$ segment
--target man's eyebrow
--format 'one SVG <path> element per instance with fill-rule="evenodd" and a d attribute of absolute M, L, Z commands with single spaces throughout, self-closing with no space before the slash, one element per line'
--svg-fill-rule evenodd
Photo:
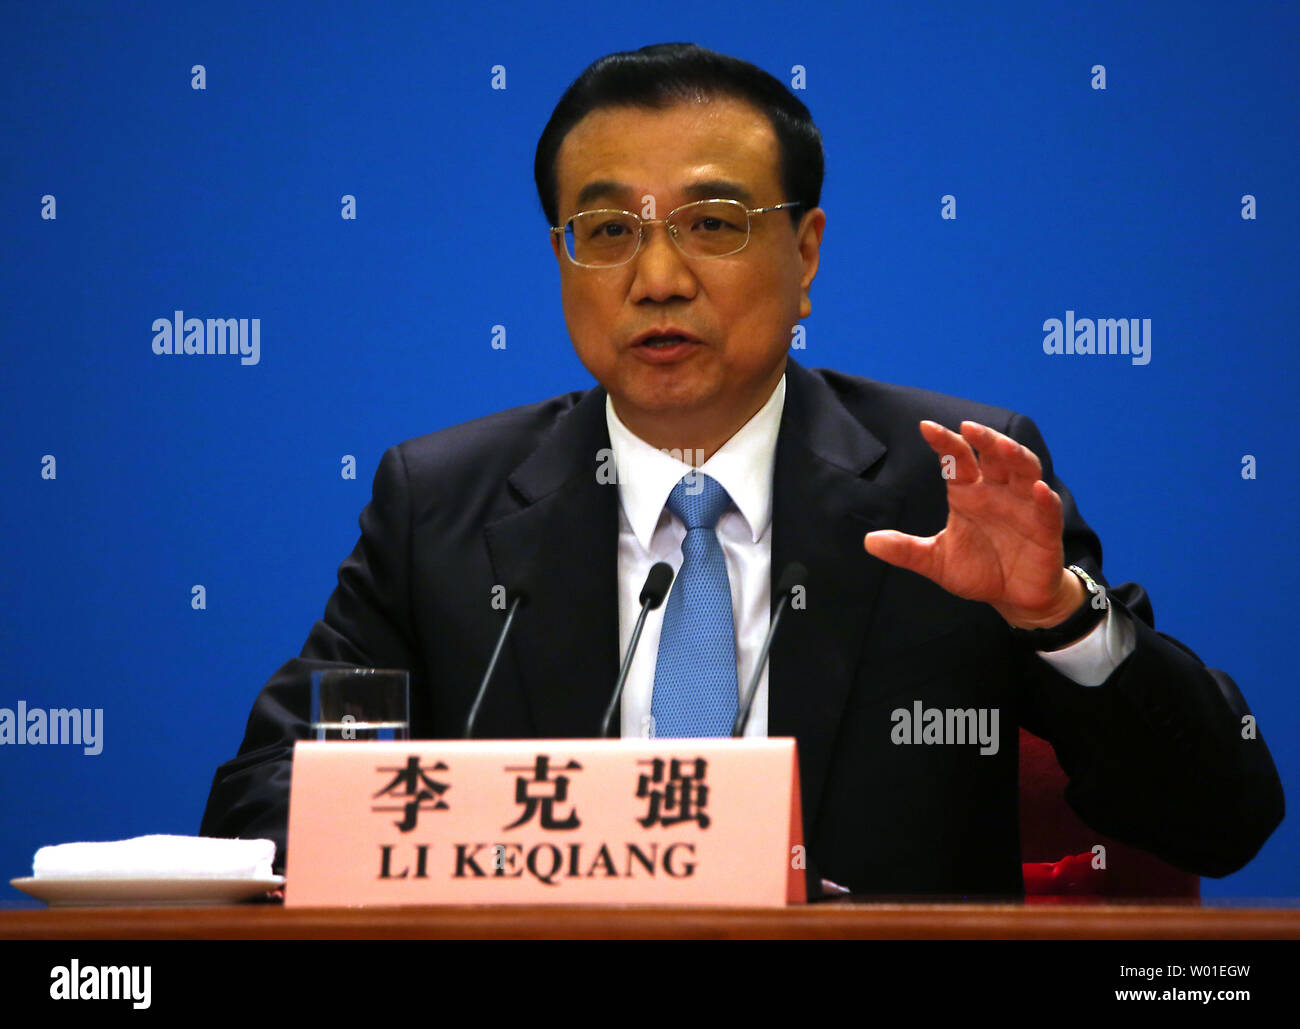
<path fill-rule="evenodd" d="M 713 179 L 695 182 L 683 187 L 682 192 L 696 199 L 709 199 L 716 198 L 737 200 L 749 206 L 754 206 L 754 197 L 743 185 L 729 180 Z M 632 187 L 627 184 L 613 180 L 596 180 L 582 187 L 576 199 L 577 208 L 581 209 L 593 201 L 604 199 L 623 201 L 632 193 Z"/>
<path fill-rule="evenodd" d="M 596 180 L 584 186 L 579 192 L 576 203 L 580 210 L 587 204 L 597 199 L 606 198 L 619 199 L 632 192 L 629 185 L 612 180 Z"/>
<path fill-rule="evenodd" d="M 707 180 L 686 185 L 683 189 L 684 193 L 700 199 L 731 199 L 740 201 L 748 206 L 754 206 L 754 197 L 746 188 L 738 183 L 726 180 Z"/>

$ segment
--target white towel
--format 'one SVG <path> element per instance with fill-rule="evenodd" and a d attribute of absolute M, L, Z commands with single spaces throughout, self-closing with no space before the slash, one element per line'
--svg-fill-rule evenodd
<path fill-rule="evenodd" d="M 264 839 L 249 840 L 162 835 L 149 835 L 115 842 L 81 842 L 42 847 L 35 853 L 32 875 L 37 878 L 206 878 L 269 878 L 276 849 L 274 842 Z"/>

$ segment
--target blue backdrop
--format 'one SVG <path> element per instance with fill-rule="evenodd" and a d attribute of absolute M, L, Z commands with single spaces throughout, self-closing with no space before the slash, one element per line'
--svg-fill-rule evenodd
<path fill-rule="evenodd" d="M 615 18 L 609 4 L 553 0 L 545 5 L 308 3 L 5 3 L 0 21 L 0 322 L 4 503 L 0 508 L 0 707 L 103 709 L 98 755 L 77 746 L 0 746 L 0 873 L 23 876 L 38 845 L 159 832 L 196 833 L 214 767 L 235 753 L 256 690 L 299 647 L 328 597 L 382 450 L 400 439 L 591 383 L 566 339 L 555 265 L 530 173 L 536 140 L 563 88 L 597 55 L 683 38 L 749 59 L 800 90 L 825 136 L 827 228 L 801 362 L 977 398 L 1034 416 L 1085 516 L 1102 538 L 1110 581 L 1140 580 L 1153 597 L 1158 625 L 1234 676 L 1253 707 L 1292 797 L 1300 783 L 1295 692 L 1285 656 L 1296 625 L 1295 463 L 1297 215 L 1300 13 L 1289 3 L 893 4 L 642 2 Z M 1045 321 L 1072 317 L 1151 319 L 1149 364 L 1129 357 L 1044 353 Z M 1205 895 L 1296 896 L 1300 891 L 1293 818 L 1242 873 L 1204 886 Z M 249 319 L 248 354 L 157 355 L 154 322 L 183 317 Z"/>

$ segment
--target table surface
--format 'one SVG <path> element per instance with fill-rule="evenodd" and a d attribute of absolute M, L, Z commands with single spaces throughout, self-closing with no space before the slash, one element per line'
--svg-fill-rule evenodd
<path fill-rule="evenodd" d="M 499 906 L 287 908 L 276 904 L 183 907 L 23 908 L 0 910 L 0 939 L 57 940 L 260 939 L 575 939 L 579 938 L 712 939 L 779 938 L 870 939 L 1300 939 L 1300 908 L 1285 900 L 1222 906 L 1193 903 L 1009 903 L 1005 904 L 837 902 L 774 908 L 591 906 Z"/>

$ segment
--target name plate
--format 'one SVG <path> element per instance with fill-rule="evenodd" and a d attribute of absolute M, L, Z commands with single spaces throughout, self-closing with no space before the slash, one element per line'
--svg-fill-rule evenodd
<path fill-rule="evenodd" d="M 286 882 L 286 906 L 358 906 L 453 904 L 612 904 L 780 906 L 805 900 L 802 829 L 796 748 L 794 739 L 609 740 L 298 742 L 295 747 L 290 796 Z"/>

